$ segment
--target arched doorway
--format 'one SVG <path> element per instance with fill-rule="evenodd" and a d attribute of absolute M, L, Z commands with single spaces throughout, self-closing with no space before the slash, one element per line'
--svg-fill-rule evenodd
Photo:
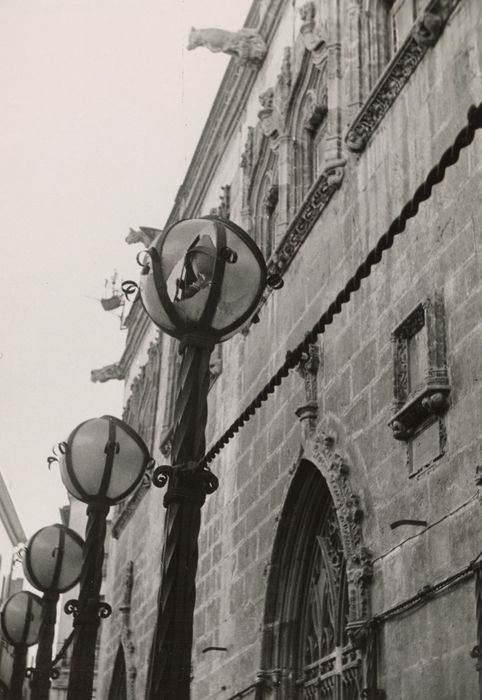
<path fill-rule="evenodd" d="M 288 700 L 308 698 L 318 700 L 359 700 L 362 696 L 362 653 L 351 643 L 348 633 L 350 616 L 347 577 L 347 565 L 339 519 L 327 484 L 320 472 L 311 462 L 304 460 L 299 465 L 286 499 L 276 537 L 269 577 L 264 629 L 262 687 L 270 688 L 266 697 Z M 258 696 L 262 698 L 266 695 L 262 689 Z"/>

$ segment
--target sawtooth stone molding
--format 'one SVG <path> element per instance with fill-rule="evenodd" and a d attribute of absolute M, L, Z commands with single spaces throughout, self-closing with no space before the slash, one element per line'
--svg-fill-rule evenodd
<path fill-rule="evenodd" d="M 427 6 L 425 10 L 417 19 L 408 37 L 390 62 L 374 88 L 366 102 L 348 129 L 345 139 L 347 146 L 351 151 L 358 152 L 363 151 L 371 137 L 423 58 L 429 48 L 433 47 L 442 33 L 450 16 L 461 0 L 432 0 Z"/>

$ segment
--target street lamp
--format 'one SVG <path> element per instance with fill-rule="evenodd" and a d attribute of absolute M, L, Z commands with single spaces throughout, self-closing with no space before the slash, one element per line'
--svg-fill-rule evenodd
<path fill-rule="evenodd" d="M 26 545 L 23 567 L 26 578 L 34 587 L 43 592 L 41 622 L 39 631 L 36 663 L 31 683 L 32 695 L 30 700 L 48 700 L 50 687 L 52 652 L 56 619 L 56 611 L 59 595 L 72 588 L 80 578 L 84 542 L 77 533 L 63 525 L 56 524 L 41 529 L 34 534 Z"/>
<path fill-rule="evenodd" d="M 140 437 L 124 422 L 111 415 L 85 421 L 74 429 L 67 441 L 59 444 L 59 460 L 62 481 L 71 495 L 88 505 L 87 512 L 88 517 L 80 581 L 79 600 L 67 602 L 66 611 L 74 613 L 77 632 L 73 645 L 67 700 L 91 700 L 93 683 L 96 641 L 100 617 L 108 617 L 111 612 L 110 606 L 100 602 L 100 592 L 107 516 L 110 506 L 118 503 L 126 498 L 140 482 L 150 459 L 149 451 Z"/>
<path fill-rule="evenodd" d="M 0 614 L 0 622 L 3 635 L 10 644 L 14 646 L 14 655 L 13 666 L 8 697 L 9 700 L 22 700 L 23 694 L 23 685 L 25 676 L 27 647 L 37 643 L 40 624 L 41 620 L 42 604 L 40 597 L 30 592 L 22 591 L 11 595 L 3 604 Z"/>
<path fill-rule="evenodd" d="M 161 569 L 158 616 L 151 655 L 147 698 L 151 700 L 184 700 L 190 696 L 191 658 L 200 512 L 206 496 L 217 488 L 217 479 L 203 462 L 207 416 L 207 395 L 209 387 L 209 358 L 215 344 L 225 341 L 250 322 L 255 315 L 267 283 L 275 289 L 282 285 L 280 278 L 267 278 L 267 269 L 262 254 L 252 239 L 234 223 L 214 216 L 180 221 L 155 237 L 150 248 L 137 258 L 142 268 L 139 286 L 141 301 L 152 321 L 165 332 L 179 339 L 182 359 L 174 421 L 171 454 L 172 467 L 157 467 L 152 481 L 157 485 L 169 484 L 164 500 L 166 508 L 165 538 Z M 127 295 L 136 285 L 127 281 L 123 286 Z"/>

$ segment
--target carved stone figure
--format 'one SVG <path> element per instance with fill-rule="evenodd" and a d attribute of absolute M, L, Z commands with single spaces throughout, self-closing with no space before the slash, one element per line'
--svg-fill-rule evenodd
<path fill-rule="evenodd" d="M 153 229 L 149 229 L 142 227 L 138 229 L 129 228 L 129 232 L 125 240 L 127 244 L 132 245 L 130 244 L 142 243 L 146 248 L 150 246 L 155 234 Z"/>
<path fill-rule="evenodd" d="M 256 29 L 244 28 L 236 32 L 214 28 L 208 28 L 200 29 L 192 28 L 189 37 L 188 50 L 192 50 L 202 46 L 215 53 L 219 52 L 238 57 L 244 65 L 260 65 L 265 57 L 267 50 L 264 40 Z"/>
<path fill-rule="evenodd" d="M 300 29 L 306 49 L 311 53 L 313 62 L 317 68 L 321 70 L 324 66 L 326 59 L 326 37 L 321 27 L 316 25 L 315 20 L 315 6 L 313 2 L 308 2 L 299 9 L 302 24 Z"/>
<path fill-rule="evenodd" d="M 108 365 L 102 368 L 91 371 L 91 381 L 95 383 L 96 382 L 100 382 L 102 383 L 114 379 L 122 380 L 126 377 L 124 371 L 119 364 L 115 363 L 114 364 Z"/>

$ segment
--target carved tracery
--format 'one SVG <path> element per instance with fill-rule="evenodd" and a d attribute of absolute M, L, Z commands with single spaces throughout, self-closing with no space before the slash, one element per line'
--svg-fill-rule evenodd
<path fill-rule="evenodd" d="M 371 574 L 370 557 L 362 545 L 360 522 L 361 514 L 358 498 L 351 491 L 347 477 L 348 469 L 343 460 L 334 452 L 332 441 L 322 434 L 311 444 L 313 455 L 329 465 L 324 477 L 312 462 L 302 460 L 294 477 L 283 509 L 277 534 L 269 574 L 263 643 L 263 663 L 257 679 L 262 698 L 275 698 L 279 700 L 312 698 L 328 700 L 357 700 L 362 697 L 365 673 L 362 630 L 368 619 L 367 582 Z"/>

